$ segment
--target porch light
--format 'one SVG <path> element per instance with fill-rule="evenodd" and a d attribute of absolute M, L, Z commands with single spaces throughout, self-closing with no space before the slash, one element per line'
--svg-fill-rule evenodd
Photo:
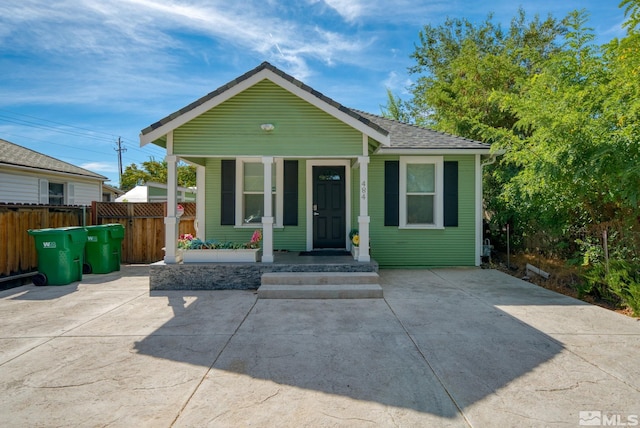
<path fill-rule="evenodd" d="M 269 123 L 264 123 L 266 124 L 261 124 L 261 129 L 266 132 L 270 132 L 274 130 L 275 128 L 275 126 L 273 124 Z"/>

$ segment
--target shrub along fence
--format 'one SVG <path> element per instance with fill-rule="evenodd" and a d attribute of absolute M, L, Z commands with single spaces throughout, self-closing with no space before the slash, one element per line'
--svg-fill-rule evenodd
<path fill-rule="evenodd" d="M 0 203 L 0 280 L 7 277 L 37 271 L 37 255 L 33 237 L 28 235 L 27 230 L 114 223 L 124 224 L 125 236 L 123 243 L 121 263 L 149 263 L 161 260 L 164 256 L 162 249 L 164 245 L 164 218 L 166 211 L 166 203 L 132 203 L 94 202 L 91 207 L 75 206 L 58 206 Z M 182 203 L 185 210 L 180 223 L 180 233 L 195 233 L 194 223 L 196 210 L 195 203 Z"/>

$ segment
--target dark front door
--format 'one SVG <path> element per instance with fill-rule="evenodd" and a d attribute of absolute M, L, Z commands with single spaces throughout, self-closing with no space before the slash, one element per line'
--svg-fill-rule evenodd
<path fill-rule="evenodd" d="M 346 219 L 345 200 L 345 166 L 313 166 L 313 248 L 345 248 L 345 223 Z"/>

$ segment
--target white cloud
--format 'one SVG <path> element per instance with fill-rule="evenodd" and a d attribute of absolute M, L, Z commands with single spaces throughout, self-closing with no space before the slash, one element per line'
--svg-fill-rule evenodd
<path fill-rule="evenodd" d="M 408 88 L 414 83 L 408 76 L 399 74 L 393 70 L 388 73 L 387 78 L 383 82 L 384 87 L 390 89 L 395 96 L 399 94 L 403 96 L 410 95 Z"/>
<path fill-rule="evenodd" d="M 353 21 L 358 18 L 362 15 L 365 8 L 365 3 L 358 0 L 324 0 L 326 4 L 332 8 L 343 17 L 346 21 Z"/>
<path fill-rule="evenodd" d="M 94 172 L 102 172 L 113 173 L 118 172 L 117 166 L 113 163 L 105 162 L 87 162 L 89 163 L 84 163 L 80 165 L 80 167 Z"/>

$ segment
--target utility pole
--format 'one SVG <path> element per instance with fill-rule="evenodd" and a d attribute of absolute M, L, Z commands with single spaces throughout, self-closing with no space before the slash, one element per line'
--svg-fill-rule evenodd
<path fill-rule="evenodd" d="M 126 148 L 122 146 L 122 144 L 121 137 L 118 137 L 117 144 L 117 148 L 113 148 L 118 154 L 119 177 L 119 186 L 122 186 L 121 182 L 122 180 L 123 169 L 122 164 L 122 152 L 126 152 L 127 150 Z"/>

